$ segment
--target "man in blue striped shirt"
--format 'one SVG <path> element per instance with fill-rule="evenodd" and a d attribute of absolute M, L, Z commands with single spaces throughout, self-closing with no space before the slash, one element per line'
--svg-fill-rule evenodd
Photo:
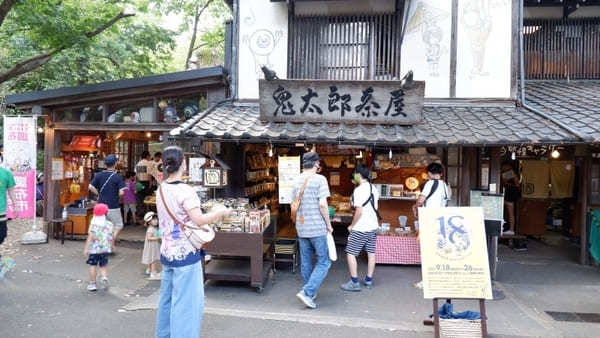
<path fill-rule="evenodd" d="M 331 264 L 328 253 L 327 234 L 333 232 L 330 220 L 327 199 L 330 195 L 327 179 L 323 175 L 317 174 L 320 170 L 320 159 L 317 153 L 313 152 L 304 153 L 302 160 L 303 173 L 297 177 L 294 186 L 294 197 L 297 198 L 306 181 L 306 187 L 301 198 L 301 203 L 297 213 L 296 224 L 301 260 L 301 273 L 303 281 L 303 288 L 296 296 L 309 308 L 317 308 L 314 299 L 320 286 L 326 277 Z M 313 270 L 313 255 L 317 255 L 317 261 Z"/>

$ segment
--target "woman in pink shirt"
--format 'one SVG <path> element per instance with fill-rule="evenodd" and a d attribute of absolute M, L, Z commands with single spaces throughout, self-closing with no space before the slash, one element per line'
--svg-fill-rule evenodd
<path fill-rule="evenodd" d="M 182 177 L 186 169 L 182 148 L 172 146 L 165 149 L 163 153 L 165 179 L 160 186 L 161 192 L 157 193 L 157 209 L 159 217 L 159 226 L 162 237 L 162 242 L 160 252 L 160 259 L 163 266 L 159 305 L 157 319 L 156 337 L 199 337 L 201 325 L 204 301 L 204 287 L 201 260 L 203 256 L 203 250 L 197 250 L 187 239 L 179 222 L 186 223 L 191 222 L 198 225 L 206 226 L 221 217 L 231 214 L 231 210 L 223 210 L 206 214 L 202 214 L 200 200 L 196 192 L 193 188 L 182 181 Z"/>

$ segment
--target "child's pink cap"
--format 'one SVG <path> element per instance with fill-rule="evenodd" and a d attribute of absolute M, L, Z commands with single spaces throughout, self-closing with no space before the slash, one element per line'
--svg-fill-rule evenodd
<path fill-rule="evenodd" d="M 102 203 L 99 203 L 95 205 L 93 211 L 94 216 L 104 216 L 106 215 L 108 211 L 108 207 L 107 205 Z"/>

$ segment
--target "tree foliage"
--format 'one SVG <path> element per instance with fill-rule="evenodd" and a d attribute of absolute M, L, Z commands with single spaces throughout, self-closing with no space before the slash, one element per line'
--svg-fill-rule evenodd
<path fill-rule="evenodd" d="M 0 94 L 5 93 L 44 89 L 153 74 L 167 71 L 171 58 L 171 52 L 174 47 L 173 32 L 158 26 L 157 22 L 149 8 L 149 0 L 85 0 L 29 0 L 25 1 L 7 0 L 0 0 Z"/>
<path fill-rule="evenodd" d="M 164 14 L 175 14 L 182 18 L 181 24 L 179 26 L 179 33 L 189 32 L 190 36 L 184 64 L 182 65 L 184 69 L 222 64 L 224 60 L 225 38 L 224 22 L 231 17 L 230 11 L 224 0 L 173 0 L 169 1 L 157 0 L 151 0 L 155 11 Z"/>

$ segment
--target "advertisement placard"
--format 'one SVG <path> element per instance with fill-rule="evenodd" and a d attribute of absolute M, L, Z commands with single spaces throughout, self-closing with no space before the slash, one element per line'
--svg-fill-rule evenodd
<path fill-rule="evenodd" d="M 36 123 L 36 118 L 30 117 L 10 117 L 4 116 L 4 143 L 3 166 L 12 172 L 14 176 L 16 185 L 14 189 L 15 195 L 15 206 L 7 197 L 7 216 L 10 218 L 15 218 L 15 207 L 19 212 L 19 218 L 31 218 L 35 216 L 35 177 L 37 153 L 36 144 L 37 144 Z"/>
<path fill-rule="evenodd" d="M 293 191 L 293 186 L 295 179 L 300 173 L 300 156 L 280 156 L 278 162 L 279 184 L 279 204 L 290 204 L 294 200 Z"/>
<path fill-rule="evenodd" d="M 449 207 L 445 208 L 419 208 L 420 240 L 424 297 L 428 299 L 439 298 L 455 298 L 492 299 L 492 292 L 483 214 L 483 209 L 479 207 Z"/>

